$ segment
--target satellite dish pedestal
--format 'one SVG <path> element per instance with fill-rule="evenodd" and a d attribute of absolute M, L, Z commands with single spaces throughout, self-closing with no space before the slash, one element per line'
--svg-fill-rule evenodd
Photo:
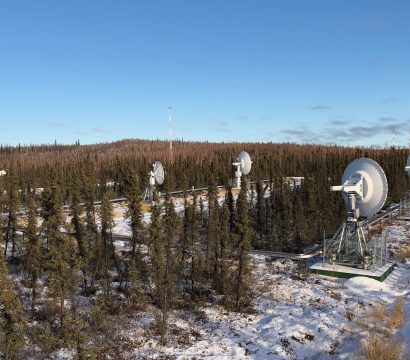
<path fill-rule="evenodd" d="M 407 161 L 406 168 L 405 166 L 405 171 L 407 171 L 409 178 L 410 176 L 410 156 L 409 154 Z"/>
<path fill-rule="evenodd" d="M 235 174 L 235 188 L 240 188 L 241 186 L 241 176 L 249 174 L 249 173 L 251 169 L 252 162 L 250 157 L 248 153 L 244 151 L 243 151 L 237 156 L 237 161 L 232 163 L 233 166 L 236 167 Z"/>
<path fill-rule="evenodd" d="M 235 177 L 235 186 L 236 188 L 240 188 L 241 186 L 241 175 L 242 177 L 241 168 L 241 163 L 234 162 L 233 165 L 234 166 L 236 166 Z"/>
<path fill-rule="evenodd" d="M 372 263 L 374 256 L 371 255 L 366 245 L 366 239 L 363 227 L 363 222 L 359 220 L 362 217 L 371 217 L 381 209 L 387 197 L 387 181 L 384 173 L 381 167 L 375 161 L 365 158 L 354 160 L 345 171 L 342 179 L 343 185 L 330 187 L 330 191 L 341 191 L 348 209 L 348 218 L 340 227 L 326 246 L 326 255 L 331 263 L 357 267 L 363 267 L 366 271 Z"/>
<path fill-rule="evenodd" d="M 161 186 L 164 180 L 164 170 L 162 164 L 158 161 L 156 161 L 153 165 L 153 170 L 149 172 L 149 185 L 145 190 L 142 198 L 144 202 L 148 203 L 152 203 L 153 199 L 153 190 L 157 182 Z"/>

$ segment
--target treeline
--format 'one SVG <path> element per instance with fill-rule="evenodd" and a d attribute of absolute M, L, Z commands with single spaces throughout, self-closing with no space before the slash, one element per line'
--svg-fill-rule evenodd
<path fill-rule="evenodd" d="M 168 145 L 166 141 L 126 140 L 113 143 L 90 145 L 57 145 L 0 147 L 0 169 L 8 169 L 17 176 L 20 189 L 26 189 L 29 183 L 33 188 L 43 188 L 46 181 L 48 172 L 53 169 L 61 176 L 63 187 L 67 187 L 74 171 L 80 170 L 88 172 L 100 183 L 109 180 L 116 184 L 114 191 L 121 197 L 124 193 L 123 182 L 130 168 L 136 169 L 141 179 L 141 187 L 147 186 L 148 180 L 147 174 L 152 168 L 152 163 L 158 159 L 164 164 L 166 172 L 166 185 L 161 191 L 182 190 L 186 188 L 207 186 L 213 180 L 219 185 L 228 185 L 233 175 L 232 163 L 241 150 L 245 150 L 249 152 L 253 161 L 253 166 L 248 180 L 271 179 L 280 175 L 289 176 L 302 176 L 312 178 L 316 183 L 330 178 L 338 183 L 347 164 L 358 157 L 367 156 L 379 162 L 388 176 L 391 197 L 396 201 L 409 184 L 403 174 L 403 170 L 407 156 L 407 151 L 402 149 L 386 149 L 348 148 L 332 146 L 261 143 L 219 143 L 174 141 L 174 161 L 171 165 L 168 161 Z M 67 200 L 66 193 L 63 201 Z"/>

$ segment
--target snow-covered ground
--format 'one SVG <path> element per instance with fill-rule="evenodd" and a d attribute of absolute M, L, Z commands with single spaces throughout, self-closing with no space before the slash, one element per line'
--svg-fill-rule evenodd
<path fill-rule="evenodd" d="M 410 355 L 410 259 L 398 262 L 398 268 L 382 283 L 369 278 L 357 277 L 347 280 L 300 275 L 295 264 L 289 260 L 272 260 L 260 255 L 252 255 L 253 271 L 253 292 L 254 308 L 251 313 L 241 314 L 228 311 L 214 304 L 204 304 L 197 312 L 173 311 L 169 322 L 170 326 L 165 347 L 159 344 L 159 338 L 155 333 L 155 308 L 149 308 L 143 313 L 122 324 L 118 330 L 123 340 L 136 345 L 127 348 L 127 358 L 135 359 L 146 358 L 204 359 L 351 359 L 357 352 L 372 327 L 369 319 L 376 304 L 381 304 L 391 308 L 397 297 L 404 297 L 406 309 L 406 323 L 402 329 L 397 330 L 397 334 L 404 342 L 407 351 Z M 410 243 L 410 225 L 398 222 L 389 227 L 388 247 L 393 257 Z"/>
<path fill-rule="evenodd" d="M 173 310 L 170 315 L 166 345 L 160 345 L 160 339 L 156 332 L 155 319 L 158 310 L 150 306 L 135 314 L 115 321 L 110 330 L 113 341 L 99 344 L 106 352 L 107 358 L 116 359 L 116 350 L 121 352 L 121 358 L 138 359 L 322 359 L 352 359 L 367 337 L 372 326 L 369 319 L 376 305 L 381 304 L 390 308 L 397 298 L 404 297 L 407 321 L 401 329 L 394 330 L 399 339 L 403 341 L 406 353 L 410 355 L 410 257 L 398 262 L 397 257 L 410 243 L 410 223 L 396 221 L 388 229 L 388 252 L 392 260 L 397 262 L 398 268 L 382 283 L 365 277 L 357 277 L 347 280 L 300 274 L 296 264 L 289 260 L 272 260 L 262 255 L 252 255 L 253 273 L 253 311 L 245 313 L 230 312 L 215 303 L 202 304 L 197 311 Z M 129 221 L 124 217 L 127 208 L 120 204 L 115 206 L 115 234 L 126 236 L 130 235 Z M 55 359 L 73 359 L 73 351 L 61 349 L 53 354 Z M 126 249 L 128 245 L 126 240 L 115 240 L 116 250 Z M 182 211 L 183 202 L 175 204 L 178 211 Z M 145 214 L 144 221 L 149 223 L 149 214 Z"/>

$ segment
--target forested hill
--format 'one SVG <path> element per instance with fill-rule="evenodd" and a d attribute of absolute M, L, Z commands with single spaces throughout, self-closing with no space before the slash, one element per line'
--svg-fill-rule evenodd
<path fill-rule="evenodd" d="M 326 196 L 329 177 L 333 183 L 338 184 L 345 168 L 353 159 L 363 156 L 371 157 L 382 166 L 388 178 L 391 196 L 396 202 L 409 187 L 408 179 L 404 176 L 404 168 L 408 150 L 389 149 L 349 148 L 334 146 L 260 143 L 218 143 L 174 141 L 174 164 L 168 163 L 168 142 L 157 140 L 124 140 L 118 142 L 89 145 L 52 145 L 0 147 L 0 169 L 8 169 L 15 174 L 21 188 L 44 186 L 49 170 L 54 169 L 61 175 L 62 185 L 67 184 L 74 171 L 86 172 L 99 183 L 109 179 L 120 184 L 128 175 L 131 169 L 141 175 L 141 187 L 148 181 L 147 174 L 154 160 L 159 160 L 164 164 L 166 171 L 166 179 L 163 190 L 173 190 L 185 188 L 208 186 L 211 181 L 219 185 L 228 184 L 233 175 L 231 163 L 242 149 L 249 152 L 253 161 L 252 171 L 249 176 L 249 180 L 270 179 L 278 179 L 284 176 L 305 176 L 317 185 L 325 185 L 322 196 Z M 121 195 L 121 186 L 117 186 L 115 190 Z"/>

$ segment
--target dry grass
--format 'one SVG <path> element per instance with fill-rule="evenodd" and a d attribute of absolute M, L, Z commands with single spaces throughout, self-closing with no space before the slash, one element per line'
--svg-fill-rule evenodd
<path fill-rule="evenodd" d="M 410 258 L 410 245 L 406 245 L 405 247 L 399 250 L 395 256 L 396 259 L 399 260 L 406 258 Z"/>
<path fill-rule="evenodd" d="M 402 354 L 403 350 L 403 343 L 392 336 L 393 329 L 397 329 L 403 326 L 405 322 L 405 313 L 404 298 L 398 298 L 395 302 L 391 311 L 388 311 L 386 306 L 380 303 L 376 303 L 368 317 L 367 320 L 363 320 L 362 328 L 372 328 L 365 345 L 361 349 L 360 354 L 357 358 L 369 360 L 397 360 L 404 359 Z"/>
<path fill-rule="evenodd" d="M 388 322 L 388 326 L 391 328 L 399 328 L 403 326 L 405 322 L 405 312 L 404 299 L 401 297 L 396 300 L 393 306 L 393 308 Z"/>
<path fill-rule="evenodd" d="M 392 338 L 380 336 L 381 335 L 371 334 L 369 337 L 366 345 L 362 351 L 362 354 L 366 360 L 401 360 L 402 343 Z"/>
<path fill-rule="evenodd" d="M 386 306 L 380 303 L 376 303 L 373 308 L 370 315 L 373 320 L 380 321 L 384 321 L 387 319 L 388 315 Z"/>

